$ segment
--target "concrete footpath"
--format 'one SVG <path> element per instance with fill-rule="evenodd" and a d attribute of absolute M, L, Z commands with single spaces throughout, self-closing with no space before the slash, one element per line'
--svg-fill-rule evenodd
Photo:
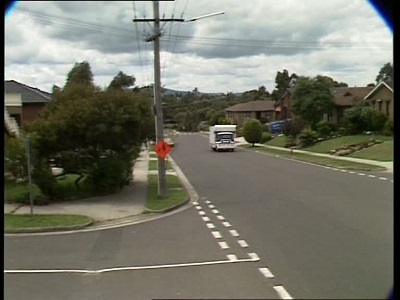
<path fill-rule="evenodd" d="M 148 165 L 150 158 L 148 149 L 142 150 L 133 167 L 133 182 L 117 194 L 78 200 L 55 203 L 44 206 L 33 206 L 33 214 L 72 214 L 85 215 L 90 217 L 95 221 L 90 227 L 110 227 L 125 224 L 132 224 L 159 218 L 165 215 L 157 213 L 144 213 L 146 208 L 148 181 Z M 298 150 L 293 150 L 298 153 L 303 153 L 335 159 L 340 159 L 380 166 L 386 168 L 386 172 L 393 172 L 393 162 L 385 162 L 345 157 L 340 157 L 327 154 L 321 154 Z M 185 206 L 175 211 L 176 212 L 191 206 L 190 201 L 196 201 L 198 196 L 196 192 L 178 166 L 174 163 L 172 159 L 169 159 L 175 169 L 172 173 L 176 174 L 181 180 L 188 192 L 190 200 Z M 4 213 L 23 214 L 30 214 L 30 205 L 4 204 Z M 247 144 L 242 137 L 235 140 L 238 145 L 243 144 Z M 290 151 L 290 149 L 280 148 L 258 144 L 256 145 Z"/>

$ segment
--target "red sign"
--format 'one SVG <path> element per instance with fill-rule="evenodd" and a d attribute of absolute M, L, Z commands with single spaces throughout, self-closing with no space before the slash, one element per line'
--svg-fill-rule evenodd
<path fill-rule="evenodd" d="M 154 149 L 154 150 L 158 155 L 160 157 L 164 159 L 166 158 L 166 157 L 170 152 L 172 148 L 164 141 L 160 141 Z"/>

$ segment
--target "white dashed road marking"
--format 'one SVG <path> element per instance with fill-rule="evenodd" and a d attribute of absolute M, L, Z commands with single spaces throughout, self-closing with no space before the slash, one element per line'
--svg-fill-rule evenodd
<path fill-rule="evenodd" d="M 239 233 L 235 230 L 231 230 L 229 231 L 231 235 L 235 237 L 239 236 Z"/>
<path fill-rule="evenodd" d="M 255 253 L 248 253 L 248 255 L 251 259 L 258 260 L 260 259 L 258 255 Z"/>
<path fill-rule="evenodd" d="M 219 214 L 219 211 L 215 209 L 214 209 L 211 211 L 215 214 Z"/>
<path fill-rule="evenodd" d="M 380 180 L 389 180 L 387 178 L 383 177 L 379 177 Z"/>
<path fill-rule="evenodd" d="M 220 220 L 224 220 L 225 219 L 222 215 L 218 215 L 217 218 Z"/>
<path fill-rule="evenodd" d="M 199 215 L 205 215 L 205 212 L 203 211 L 199 211 Z"/>
<path fill-rule="evenodd" d="M 244 240 L 238 240 L 239 245 L 244 248 L 247 247 L 248 247 L 248 245 L 246 241 Z"/>
<path fill-rule="evenodd" d="M 215 238 L 217 239 L 222 238 L 222 237 L 219 231 L 213 231 L 212 234 L 214 237 Z"/>
<path fill-rule="evenodd" d="M 206 222 L 210 221 L 209 217 L 202 217 L 203 221 L 207 221 Z"/>
<path fill-rule="evenodd" d="M 208 223 L 206 224 L 208 228 L 212 229 L 215 228 L 215 225 L 211 223 Z"/>
<path fill-rule="evenodd" d="M 231 224 L 228 222 L 223 222 L 222 224 L 226 227 L 231 227 Z"/>
<path fill-rule="evenodd" d="M 222 249 L 228 249 L 229 247 L 227 243 L 225 242 L 218 242 L 218 243 Z"/>
<path fill-rule="evenodd" d="M 363 176 L 367 175 L 363 173 L 358 173 L 358 175 Z"/>
<path fill-rule="evenodd" d="M 201 210 L 202 209 L 201 206 L 196 206 L 196 207 L 197 210 Z"/>
<path fill-rule="evenodd" d="M 274 276 L 271 271 L 267 268 L 266 267 L 264 268 L 259 268 L 259 271 L 267 278 L 274 278 Z"/>
<path fill-rule="evenodd" d="M 289 293 L 287 292 L 283 286 L 274 286 L 274 288 L 278 294 L 281 298 L 282 299 L 293 299 Z"/>
<path fill-rule="evenodd" d="M 227 256 L 230 261 L 236 261 L 239 259 L 235 256 L 237 255 L 232 254 L 228 254 Z"/>
<path fill-rule="evenodd" d="M 210 210 L 211 209 L 215 208 L 215 206 L 211 204 L 212 205 L 209 205 Z"/>

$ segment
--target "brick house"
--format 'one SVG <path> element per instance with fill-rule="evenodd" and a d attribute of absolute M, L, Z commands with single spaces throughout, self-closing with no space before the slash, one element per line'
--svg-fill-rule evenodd
<path fill-rule="evenodd" d="M 51 99 L 51 94 L 33 87 L 20 83 L 14 80 L 9 80 L 4 83 L 5 97 L 5 129 L 10 128 L 10 124 L 15 121 L 19 128 L 23 128 L 27 124 L 33 121 L 44 108 Z"/>
<path fill-rule="evenodd" d="M 275 108 L 276 102 L 272 100 L 258 100 L 256 101 L 251 101 L 244 103 L 240 103 L 232 106 L 225 109 L 226 117 L 232 120 L 235 124 L 239 126 L 239 127 L 243 125 L 246 120 L 250 118 L 254 118 L 263 121 L 272 121 L 275 116 Z"/>
<path fill-rule="evenodd" d="M 382 81 L 377 85 L 364 97 L 364 101 L 367 101 L 371 106 L 375 108 L 375 110 L 379 111 L 385 114 L 389 119 L 394 120 L 394 98 L 393 91 L 392 87 L 387 84 L 387 83 Z"/>
<path fill-rule="evenodd" d="M 333 100 L 335 105 L 331 113 L 330 113 L 323 118 L 327 121 L 338 124 L 342 122 L 345 110 L 352 107 L 358 103 L 364 100 L 365 96 L 367 96 L 375 87 L 338 87 L 336 88 L 331 88 L 330 90 L 334 98 Z"/>
<path fill-rule="evenodd" d="M 324 120 L 334 123 L 340 123 L 343 121 L 344 111 L 362 101 L 368 101 L 375 109 L 384 113 L 393 120 L 393 89 L 387 84 L 383 82 L 374 87 L 341 87 L 331 88 L 330 90 L 333 96 L 334 107 L 331 112 L 324 117 Z M 293 88 L 289 88 L 284 94 L 281 99 L 277 102 L 275 115 L 277 119 L 282 120 L 295 117 L 291 109 Z"/>

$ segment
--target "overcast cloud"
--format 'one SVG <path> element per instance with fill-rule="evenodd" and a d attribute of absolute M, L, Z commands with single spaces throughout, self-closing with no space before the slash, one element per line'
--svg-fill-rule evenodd
<path fill-rule="evenodd" d="M 365 86 L 370 83 L 375 83 L 375 79 L 384 63 L 393 63 L 393 35 L 383 20 L 366 0 L 301 0 L 260 1 L 254 0 L 177 0 L 173 2 L 160 1 L 160 16 L 186 19 L 222 11 L 226 14 L 201 19 L 194 22 L 162 22 L 161 54 L 162 86 L 178 90 L 193 90 L 196 86 L 200 92 L 241 92 L 257 88 L 263 84 L 270 93 L 274 89 L 276 73 L 285 69 L 300 76 L 327 75 L 340 82 L 345 82 L 350 86 Z M 31 2 L 19 1 L 14 9 L 5 18 L 5 80 L 14 80 L 50 92 L 53 85 L 64 86 L 67 74 L 76 62 L 89 61 L 96 84 L 105 88 L 119 71 L 136 76 L 136 85 L 143 86 L 153 83 L 153 44 L 144 41 L 145 37 L 152 34 L 152 23 L 133 23 L 134 18 L 153 18 L 153 9 L 151 1 L 39 1 Z"/>

